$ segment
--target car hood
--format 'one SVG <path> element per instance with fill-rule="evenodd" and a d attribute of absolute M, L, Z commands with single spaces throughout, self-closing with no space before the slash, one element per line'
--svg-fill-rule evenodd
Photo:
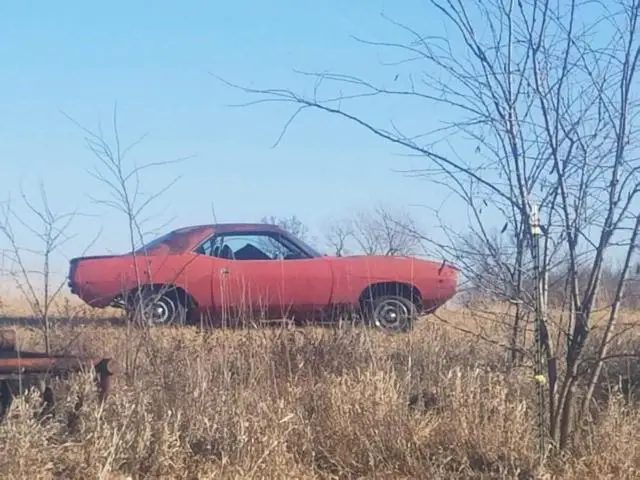
<path fill-rule="evenodd" d="M 447 270 L 450 274 L 452 269 L 456 271 L 459 269 L 445 261 L 424 259 L 408 256 L 391 256 L 353 255 L 355 256 L 337 257 L 328 257 L 328 260 L 333 264 L 334 269 L 352 275 L 374 279 L 396 279 L 400 277 L 410 278 L 416 276 L 436 276 Z"/>

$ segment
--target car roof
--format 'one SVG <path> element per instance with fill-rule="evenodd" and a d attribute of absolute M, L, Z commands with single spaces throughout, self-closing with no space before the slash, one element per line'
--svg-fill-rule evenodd
<path fill-rule="evenodd" d="M 259 223 L 219 223 L 215 224 L 204 224 L 185 227 L 174 230 L 174 233 L 180 233 L 193 232 L 198 230 L 202 231 L 207 230 L 211 230 L 215 232 L 243 232 L 255 230 L 277 232 L 282 232 L 282 229 L 278 226 L 273 224 Z"/>
<path fill-rule="evenodd" d="M 232 232 L 237 231 L 239 232 L 251 230 L 257 230 L 278 232 L 283 230 L 279 226 L 271 224 L 261 223 L 221 223 L 210 225 L 214 230 L 220 232 Z"/>

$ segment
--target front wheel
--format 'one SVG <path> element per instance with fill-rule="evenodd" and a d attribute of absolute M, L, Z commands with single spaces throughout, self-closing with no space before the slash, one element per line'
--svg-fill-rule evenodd
<path fill-rule="evenodd" d="M 392 332 L 405 332 L 411 329 L 413 321 L 417 314 L 415 305 L 409 300 L 403 297 L 390 295 L 375 297 L 371 300 L 366 314 L 371 323 L 382 330 Z"/>

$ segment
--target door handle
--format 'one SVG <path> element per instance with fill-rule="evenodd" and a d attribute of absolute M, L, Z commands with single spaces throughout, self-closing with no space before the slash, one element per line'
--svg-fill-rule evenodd
<path fill-rule="evenodd" d="M 225 267 L 224 267 L 220 269 L 220 273 L 223 274 L 227 274 L 229 273 L 229 269 Z"/>

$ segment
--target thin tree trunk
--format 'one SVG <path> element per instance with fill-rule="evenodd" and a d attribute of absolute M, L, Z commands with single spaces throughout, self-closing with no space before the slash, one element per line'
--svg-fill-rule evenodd
<path fill-rule="evenodd" d="M 45 345 L 45 351 L 47 355 L 51 355 L 50 334 L 50 329 L 49 308 L 50 306 L 49 279 L 50 274 L 49 257 L 51 250 L 49 245 L 47 245 L 47 251 L 45 252 L 44 269 L 43 275 L 44 279 L 44 295 L 43 316 L 42 320 L 43 324 Z"/>

